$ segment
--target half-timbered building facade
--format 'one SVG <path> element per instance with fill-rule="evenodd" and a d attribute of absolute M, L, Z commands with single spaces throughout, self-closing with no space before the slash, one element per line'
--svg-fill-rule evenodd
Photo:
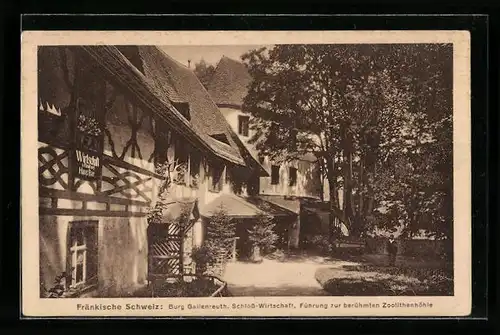
<path fill-rule="evenodd" d="M 157 265 L 179 275 L 193 271 L 189 254 L 190 247 L 203 242 L 203 224 L 201 216 L 206 208 L 223 194 L 246 194 L 252 192 L 248 176 L 265 173 L 246 151 L 192 71 L 170 58 L 154 46 L 45 46 L 38 49 L 38 128 L 40 271 L 41 296 L 61 279 L 70 296 L 127 296 L 147 283 L 151 269 L 151 254 L 161 259 Z M 183 243 L 176 240 L 155 244 L 148 229 L 147 211 L 155 204 L 159 186 L 165 178 L 155 167 L 166 162 L 183 167 L 174 171 L 173 185 L 169 191 L 172 203 L 190 204 L 189 229 L 182 234 Z M 173 205 L 172 210 L 164 216 L 177 215 Z M 170 235 L 177 234 L 174 228 Z"/>

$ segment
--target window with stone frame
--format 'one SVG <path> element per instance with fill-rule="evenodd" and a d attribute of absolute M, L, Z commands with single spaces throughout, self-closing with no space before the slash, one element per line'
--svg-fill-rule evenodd
<path fill-rule="evenodd" d="M 238 134 L 242 135 L 243 136 L 249 136 L 249 127 L 250 121 L 249 116 L 243 115 L 239 115 L 238 118 Z"/>
<path fill-rule="evenodd" d="M 67 279 L 66 283 L 69 288 L 75 288 L 84 287 L 97 284 L 98 270 L 98 221 L 74 221 L 69 223 L 68 229 L 67 250 Z"/>
<path fill-rule="evenodd" d="M 280 166 L 278 165 L 272 165 L 271 168 L 271 184 L 275 185 L 279 184 L 280 178 L 280 173 L 279 175 L 280 170 Z"/>

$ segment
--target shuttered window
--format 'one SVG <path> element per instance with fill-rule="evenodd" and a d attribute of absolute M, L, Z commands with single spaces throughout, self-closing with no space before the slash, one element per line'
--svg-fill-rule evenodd
<path fill-rule="evenodd" d="M 222 189 L 224 181 L 224 170 L 225 168 L 223 164 L 219 164 L 215 163 L 210 167 L 211 175 L 210 191 L 215 192 L 220 192 Z"/>
<path fill-rule="evenodd" d="M 293 167 L 289 167 L 289 186 L 295 186 L 297 183 L 297 168 Z"/>
<path fill-rule="evenodd" d="M 238 134 L 242 135 L 243 136 L 249 136 L 249 116 L 239 115 L 238 118 Z"/>
<path fill-rule="evenodd" d="M 280 183 L 279 182 L 280 177 L 279 174 L 280 166 L 276 165 L 272 165 L 271 170 L 271 184 L 275 185 Z"/>

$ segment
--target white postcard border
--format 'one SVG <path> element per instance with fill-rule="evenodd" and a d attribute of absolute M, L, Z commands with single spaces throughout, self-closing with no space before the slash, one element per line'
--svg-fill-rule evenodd
<path fill-rule="evenodd" d="M 470 35 L 468 31 L 166 31 L 162 32 L 144 31 L 25 31 L 22 35 L 21 68 L 21 122 L 22 176 L 21 180 L 22 214 L 21 230 L 22 238 L 22 314 L 27 317 L 51 317 L 62 316 L 85 317 L 95 316 L 104 317 L 120 316 L 139 317 L 167 316 L 184 317 L 194 316 L 199 317 L 278 317 L 295 316 L 300 317 L 357 316 L 466 316 L 471 312 L 471 176 L 470 67 Z M 453 125 L 454 175 L 454 281 L 455 295 L 448 297 L 242 297 L 218 298 L 137 298 L 41 299 L 39 295 L 38 182 L 37 141 L 37 102 L 37 46 L 42 45 L 148 44 L 153 45 L 241 45 L 286 44 L 292 43 L 454 43 L 453 103 L 454 107 Z M 92 310 L 78 309 L 79 304 L 110 306 L 111 309 Z M 150 305 L 150 310 L 126 309 L 127 305 Z M 302 308 L 301 304 L 327 304 L 328 308 Z M 394 307 L 399 303 L 416 303 L 422 307 Z M 199 304 L 214 305 L 213 308 L 189 308 Z M 278 304 L 269 308 L 260 308 L 258 304 Z M 220 309 L 215 306 L 225 303 L 229 308 Z M 278 305 L 288 303 L 293 307 L 285 308 Z M 234 308 L 232 304 L 242 305 Z"/>

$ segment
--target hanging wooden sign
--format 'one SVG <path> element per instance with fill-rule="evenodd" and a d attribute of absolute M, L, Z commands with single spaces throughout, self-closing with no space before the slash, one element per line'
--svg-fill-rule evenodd
<path fill-rule="evenodd" d="M 100 179 L 102 175 L 103 130 L 102 125 L 97 118 L 95 110 L 82 100 L 78 100 L 75 124 L 75 144 L 73 149 L 72 158 L 73 175 L 74 177 L 90 181 L 95 181 Z"/>

